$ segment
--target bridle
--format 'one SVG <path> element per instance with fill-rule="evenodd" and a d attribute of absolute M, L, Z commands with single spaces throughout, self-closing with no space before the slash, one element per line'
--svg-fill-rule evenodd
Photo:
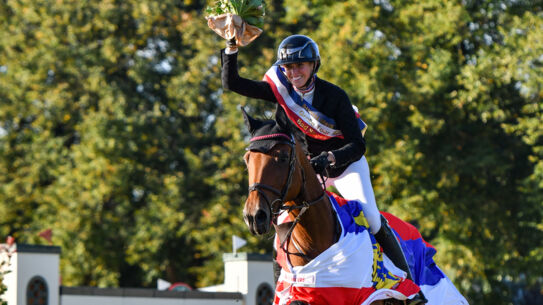
<path fill-rule="evenodd" d="M 293 138 L 283 133 L 277 133 L 268 135 L 254 137 L 249 141 L 252 143 L 263 140 L 268 140 L 276 138 L 285 138 L 288 140 L 277 141 L 277 144 L 286 144 L 290 146 L 289 163 L 289 168 L 286 182 L 281 190 L 267 184 L 257 182 L 250 185 L 248 189 L 249 193 L 256 191 L 264 197 L 273 215 L 275 221 L 280 211 L 289 209 L 289 207 L 284 205 L 284 200 L 292 182 L 292 178 L 295 168 L 295 143 Z M 262 189 L 268 190 L 279 197 L 271 202 L 266 194 Z M 279 202 L 279 206 L 275 205 Z"/>
<path fill-rule="evenodd" d="M 276 144 L 286 144 L 290 146 L 289 163 L 289 168 L 286 182 L 281 190 L 267 184 L 257 182 L 250 185 L 248 189 L 249 193 L 256 191 L 263 197 L 268 205 L 269 210 L 272 217 L 272 221 L 275 227 L 281 243 L 280 246 L 285 253 L 300 256 L 311 261 L 311 258 L 306 255 L 295 245 L 299 253 L 288 252 L 288 245 L 290 238 L 295 227 L 300 221 L 302 216 L 310 207 L 323 199 L 326 195 L 325 191 L 316 199 L 309 202 L 302 200 L 301 204 L 289 205 L 285 205 L 285 198 L 292 183 L 292 177 L 295 170 L 296 159 L 295 152 L 295 141 L 293 137 L 282 133 L 273 134 L 253 137 L 250 141 L 252 143 L 256 141 L 274 139 L 279 138 L 288 140 L 281 140 Z M 277 225 L 277 217 L 285 211 L 291 212 L 293 210 L 300 210 L 294 221 Z M 300 167 L 302 175 L 302 190 L 299 192 L 298 197 L 293 200 L 296 204 L 300 195 L 304 193 L 305 179 L 305 173 L 302 167 Z M 264 190 L 274 193 L 279 197 L 271 202 L 270 201 Z"/>

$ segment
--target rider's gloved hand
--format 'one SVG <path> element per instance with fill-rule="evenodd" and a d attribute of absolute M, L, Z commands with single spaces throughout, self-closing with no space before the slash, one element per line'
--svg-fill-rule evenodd
<path fill-rule="evenodd" d="M 314 169 L 317 174 L 322 174 L 325 170 L 330 164 L 331 163 L 328 159 L 328 152 L 321 152 L 321 154 L 317 156 L 310 159 L 310 163 L 311 165 Z"/>
<path fill-rule="evenodd" d="M 226 40 L 226 47 L 227 53 L 232 53 L 236 52 L 238 47 L 237 46 L 237 42 L 235 37 L 233 37 L 231 38 Z"/>

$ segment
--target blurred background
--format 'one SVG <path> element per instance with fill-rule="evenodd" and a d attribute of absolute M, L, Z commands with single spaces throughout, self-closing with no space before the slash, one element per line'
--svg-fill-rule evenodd
<path fill-rule="evenodd" d="M 205 8 L 213 2 L 190 0 L 135 1 L 1 0 L 0 5 L 0 233 L 0 240 L 12 235 L 20 243 L 54 244 L 62 247 L 61 266 L 63 286 L 153 287 L 159 278 L 196 287 L 223 283 L 222 253 L 231 251 L 231 236 L 235 234 L 247 240 L 246 251 L 270 254 L 272 239 L 251 237 L 240 215 L 247 192 L 246 170 L 242 159 L 247 136 L 239 106 L 246 106 L 252 116 L 273 117 L 274 105 L 221 90 L 219 51 L 226 43 L 207 27 Z M 427 241 L 437 247 L 436 261 L 472 304 L 543 304 L 543 2 L 534 0 L 441 0 L 407 1 L 267 0 L 263 34 L 239 53 L 240 75 L 259 80 L 274 61 L 277 46 L 284 37 L 296 33 L 308 35 L 319 44 L 322 64 L 318 76 L 343 87 L 369 126 L 366 136 L 367 154 L 379 208 L 416 224 Z"/>

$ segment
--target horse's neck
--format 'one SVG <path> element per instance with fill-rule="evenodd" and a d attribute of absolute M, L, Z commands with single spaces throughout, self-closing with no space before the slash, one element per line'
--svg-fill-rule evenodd
<path fill-rule="evenodd" d="M 333 211 L 322 207 L 330 207 L 329 199 L 326 197 L 322 200 L 310 208 L 303 216 L 299 224 L 294 229 L 291 238 L 291 242 L 288 246 L 289 252 L 301 252 L 305 256 L 290 255 L 291 264 L 294 266 L 304 265 L 309 262 L 309 259 L 313 259 L 330 247 L 334 243 L 335 231 L 335 223 Z"/>
<path fill-rule="evenodd" d="M 310 206 L 300 218 L 300 222 L 295 227 L 291 236 L 291 240 L 288 244 L 288 251 L 292 253 L 302 253 L 306 256 L 289 255 L 290 265 L 297 266 L 304 265 L 309 261 L 308 258 L 314 258 L 327 249 L 335 242 L 336 221 L 334 212 L 329 199 L 326 193 L 322 198 Z M 305 183 L 301 197 L 294 205 L 301 205 L 303 201 L 310 203 L 318 199 L 322 196 L 323 192 L 322 186 L 316 177 L 309 163 L 302 153 L 303 157 L 298 159 L 303 170 L 306 174 Z M 301 210 L 292 210 L 290 217 L 296 218 Z"/>

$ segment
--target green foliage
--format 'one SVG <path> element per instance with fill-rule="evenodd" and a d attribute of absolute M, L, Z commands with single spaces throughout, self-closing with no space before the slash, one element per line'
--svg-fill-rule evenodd
<path fill-rule="evenodd" d="M 3 277 L 4 279 L 5 272 L 0 272 L 0 296 L 4 294 L 7 290 L 7 288 L 3 282 Z M 0 299 L 0 305 L 7 305 L 7 301 Z M 0 262 L 0 268 L 6 263 L 4 262 Z"/>
<path fill-rule="evenodd" d="M 238 107 L 243 104 L 252 114 L 273 117 L 274 105 L 221 91 L 219 50 L 225 43 L 206 27 L 204 1 L 126 1 L 89 2 L 61 1 L 52 6 L 33 1 L 0 2 L 0 173 L 0 236 L 14 235 L 18 242 L 42 242 L 36 233 L 52 227 L 54 243 L 63 247 L 61 262 L 63 285 L 130 286 L 155 286 L 156 278 L 187 282 L 194 286 L 217 284 L 223 281 L 221 254 L 230 251 L 232 233 L 249 240 L 245 251 L 266 253 L 271 250 L 271 240 L 250 236 L 241 216 L 247 183 L 243 155 L 247 136 Z M 529 304 L 519 293 L 540 290 L 543 258 L 540 242 L 543 238 L 543 190 L 542 57 L 543 24 L 541 4 L 534 1 L 358 1 L 269 1 L 262 35 L 239 53 L 240 75 L 259 80 L 274 60 L 278 43 L 289 34 L 309 34 L 319 45 L 323 62 L 318 75 L 343 87 L 369 126 L 366 137 L 375 193 L 380 208 L 417 223 L 425 238 L 438 248 L 437 261 L 473 304 Z"/>
<path fill-rule="evenodd" d="M 262 27 L 264 23 L 265 9 L 265 2 L 261 0 L 216 0 L 213 7 L 207 7 L 206 12 L 211 15 L 215 16 L 228 13 L 238 15 L 245 21 L 249 24 L 254 25 L 258 27 Z"/>

